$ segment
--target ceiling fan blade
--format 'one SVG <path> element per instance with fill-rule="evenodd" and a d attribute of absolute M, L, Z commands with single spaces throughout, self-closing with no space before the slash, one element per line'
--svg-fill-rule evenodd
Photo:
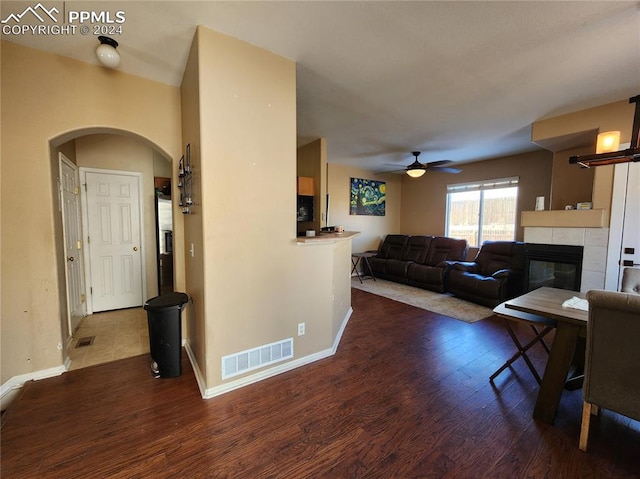
<path fill-rule="evenodd" d="M 427 161 L 427 165 L 430 167 L 434 167 L 443 166 L 447 164 L 451 163 L 451 160 L 438 160 L 440 161 L 428 162 Z"/>
<path fill-rule="evenodd" d="M 427 171 L 438 171 L 448 173 L 452 173 L 456 174 L 461 172 L 462 170 L 457 168 L 445 167 L 441 167 L 437 166 L 433 167 L 434 166 L 429 165 L 427 169 Z"/>

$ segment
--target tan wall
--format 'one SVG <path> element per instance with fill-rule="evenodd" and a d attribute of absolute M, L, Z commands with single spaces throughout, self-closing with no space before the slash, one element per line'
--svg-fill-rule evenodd
<path fill-rule="evenodd" d="M 595 131 L 609 131 L 613 130 L 621 132 L 620 143 L 624 144 L 630 142 L 632 130 L 635 105 L 625 100 L 620 101 L 580 111 L 536 121 L 532 126 L 532 141 L 540 144 L 553 143 L 554 139 L 579 135 L 584 132 Z M 608 218 L 611 206 L 611 198 L 613 190 L 613 166 L 603 166 L 594 168 L 593 177 L 592 200 L 594 209 L 603 209 Z M 595 141 L 590 147 L 581 151 L 585 153 L 595 153 Z M 577 165 L 572 165 L 576 176 L 581 174 Z M 564 181 L 569 184 L 570 174 Z"/>
<path fill-rule="evenodd" d="M 553 154 L 552 186 L 551 193 L 551 200 L 546 205 L 546 209 L 557 210 L 562 210 L 568 205 L 575 207 L 578 202 L 592 202 L 595 168 L 581 168 L 576 165 L 569 164 L 569 157 L 575 155 L 592 154 L 594 150 L 593 147 L 584 147 L 560 151 Z"/>
<path fill-rule="evenodd" d="M 342 225 L 347 231 L 360 231 L 360 235 L 352 240 L 353 252 L 360 252 L 370 250 L 376 250 L 384 236 L 391 233 L 401 233 L 401 184 L 402 176 L 397 174 L 378 175 L 368 170 L 332 163 L 328 164 L 328 191 L 330 198 L 329 222 L 333 225 Z M 385 216 L 350 215 L 350 178 L 372 179 L 386 182 L 386 207 Z"/>
<path fill-rule="evenodd" d="M 621 132 L 620 143 L 628 143 L 631 139 L 634 111 L 634 104 L 630 104 L 627 99 L 609 104 L 537 121 L 532 126 L 532 141 L 536 143 L 543 143 L 547 140 L 575 134 L 592 130 L 605 131 L 617 130 Z"/>
<path fill-rule="evenodd" d="M 184 139 L 197 141 L 189 136 L 196 127 L 200 132 L 199 165 L 201 205 L 186 221 L 202 222 L 202 238 L 197 238 L 197 229 L 188 241 L 202 244 L 201 250 L 196 247 L 194 261 L 203 263 L 203 311 L 197 310 L 193 323 L 205 336 L 206 361 L 205 374 L 207 389 L 222 385 L 220 357 L 294 336 L 295 357 L 299 358 L 330 348 L 333 343 L 333 324 L 336 306 L 332 298 L 333 289 L 341 284 L 334 275 L 344 275 L 344 267 L 334 268 L 336 245 L 299 246 L 296 242 L 295 214 L 296 198 L 296 92 L 295 63 L 230 37 L 199 27 L 197 34 L 197 68 L 190 63 L 187 79 L 191 82 L 196 75 L 199 79 L 198 94 L 199 116 L 188 120 L 190 125 Z M 297 323 L 305 321 L 307 334 L 297 337 Z M 197 284 L 200 272 L 188 270 Z M 338 255 L 348 267 L 348 259 Z M 337 292 L 341 298 L 349 293 Z"/>
<path fill-rule="evenodd" d="M 153 168 L 154 176 L 157 177 L 172 178 L 172 160 L 165 158 L 155 150 L 153 152 Z"/>
<path fill-rule="evenodd" d="M 516 240 L 523 240 L 524 234 L 523 228 L 519 224 L 521 211 L 534 209 L 536 196 L 545 196 L 547 203 L 550 195 L 552 166 L 552 154 L 543 150 L 534 152 L 460 165 L 462 172 L 458 174 L 448 174 L 440 172 L 429 172 L 417 179 L 402 177 L 402 205 L 401 232 L 407 234 L 444 235 L 446 224 L 446 188 L 448 184 L 465 183 L 474 181 L 513 177 L 520 177 L 516 222 Z"/>
<path fill-rule="evenodd" d="M 142 213 L 144 241 L 143 249 L 145 262 L 146 290 L 145 300 L 157 296 L 158 290 L 155 208 L 154 177 L 154 153 L 151 147 L 137 139 L 120 135 L 95 134 L 77 138 L 75 142 L 76 146 L 77 166 L 82 167 L 135 172 L 142 173 Z"/>
<path fill-rule="evenodd" d="M 115 130 L 145 138 L 168 156 L 175 158 L 180 151 L 180 101 L 178 89 L 130 75 L 2 41 L 2 65 L 1 88 L 2 169 L 1 188 L 2 325 L 1 382 L 5 382 L 13 376 L 61 366 L 63 358 L 57 344 L 62 342 L 60 291 L 64 286 L 64 272 L 60 271 L 55 258 L 58 240 L 53 218 L 58 205 L 54 203 L 55 196 L 50 141 L 57 138 L 58 144 L 62 144 L 78 135 L 77 131 L 91 132 Z M 176 241 L 175 248 L 183 247 Z"/>
<path fill-rule="evenodd" d="M 190 155 L 193 174 L 193 189 L 194 204 L 192 208 L 193 214 L 184 215 L 185 255 L 186 290 L 190 296 L 191 301 L 186 309 L 187 322 L 186 335 L 188 344 L 194 356 L 201 379 L 205 382 L 208 369 L 206 351 L 204 266 L 207 253 L 204 249 L 203 218 L 204 205 L 201 179 L 202 175 L 200 125 L 200 91 L 198 35 L 197 32 L 192 44 L 181 87 L 182 113 L 182 136 L 183 151 L 187 150 L 185 145 L 190 144 Z M 189 253 L 193 247 L 194 257 Z"/>

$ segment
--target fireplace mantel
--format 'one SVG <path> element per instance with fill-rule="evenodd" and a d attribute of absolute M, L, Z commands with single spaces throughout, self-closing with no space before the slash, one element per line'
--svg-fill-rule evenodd
<path fill-rule="evenodd" d="M 604 209 L 592 209 L 588 210 L 558 210 L 524 211 L 521 212 L 521 226 L 526 227 L 553 227 L 576 228 L 597 228 L 608 227 L 606 215 Z"/>

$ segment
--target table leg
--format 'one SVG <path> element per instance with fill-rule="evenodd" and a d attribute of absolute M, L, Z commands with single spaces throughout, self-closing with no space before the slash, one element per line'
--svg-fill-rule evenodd
<path fill-rule="evenodd" d="M 359 272 L 357 267 L 359 262 L 360 262 L 360 257 L 357 257 L 355 261 L 354 262 L 353 256 L 351 259 L 353 267 L 352 268 L 351 274 L 355 271 L 359 280 L 360 280 L 361 284 L 363 283 L 362 278 Z"/>
<path fill-rule="evenodd" d="M 374 281 L 376 281 L 376 279 L 373 273 L 373 271 L 370 265 L 368 257 L 365 256 L 364 259 L 365 264 L 367 269 L 368 269 L 369 274 Z"/>
<path fill-rule="evenodd" d="M 581 326 L 560 321 L 557 326 L 548 361 L 544 372 L 533 415 L 534 418 L 549 424 L 553 423 L 556 412 L 574 354 L 579 334 L 581 330 Z"/>

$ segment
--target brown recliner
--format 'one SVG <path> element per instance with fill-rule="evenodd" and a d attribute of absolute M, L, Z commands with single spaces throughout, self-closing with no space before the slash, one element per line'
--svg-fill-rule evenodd
<path fill-rule="evenodd" d="M 446 283 L 448 292 L 467 300 L 490 307 L 494 307 L 508 299 L 515 297 L 523 293 L 524 283 L 524 242 L 506 241 L 486 241 L 482 245 L 476 257 L 473 262 L 449 262 Z"/>
<path fill-rule="evenodd" d="M 410 237 L 409 235 L 389 234 L 385 238 L 379 249 L 377 256 L 368 259 L 375 276 L 381 278 L 386 278 L 387 272 L 387 265 L 390 260 L 400 260 L 402 256 L 402 253 Z"/>
<path fill-rule="evenodd" d="M 584 400 L 579 448 L 586 452 L 588 439 L 591 414 L 597 412 L 597 407 L 600 406 L 636 420 L 640 420 L 640 348 L 637 341 L 640 336 L 640 294 L 597 290 L 590 290 L 586 295 L 589 305 L 589 314 L 587 326 L 586 355 L 583 391 Z"/>

